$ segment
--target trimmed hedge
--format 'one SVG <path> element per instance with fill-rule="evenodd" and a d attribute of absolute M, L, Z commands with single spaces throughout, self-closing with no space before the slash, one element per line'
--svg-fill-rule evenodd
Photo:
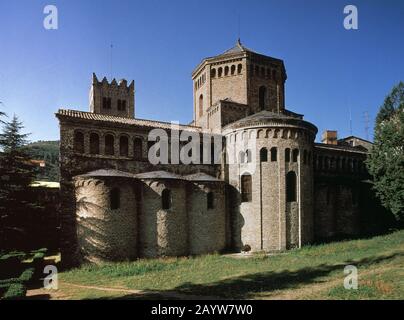
<path fill-rule="evenodd" d="M 45 257 L 45 253 L 43 252 L 38 252 L 34 254 L 33 260 L 39 260 L 44 258 Z"/>
<path fill-rule="evenodd" d="M 48 249 L 46 248 L 39 248 L 41 249 L 30 251 L 33 253 L 41 252 L 45 254 L 46 252 L 47 254 Z"/>
<path fill-rule="evenodd" d="M 28 268 L 20 275 L 19 280 L 25 283 L 29 282 L 32 279 L 35 272 L 35 269 L 33 268 Z"/>
<path fill-rule="evenodd" d="M 3 299 L 8 300 L 12 300 L 24 298 L 26 294 L 26 288 L 23 284 L 19 283 L 15 283 L 11 284 L 6 292 L 3 297 Z"/>
<path fill-rule="evenodd" d="M 3 253 L 0 257 L 0 263 L 4 261 L 9 259 L 16 258 L 20 260 L 24 258 L 26 255 L 26 253 L 17 251 L 13 251 L 15 252 L 11 252 L 4 254 Z"/>
<path fill-rule="evenodd" d="M 0 285 L 10 285 L 14 283 L 27 283 L 33 278 L 35 271 L 35 269 L 33 268 L 29 268 L 25 270 L 24 270 L 18 278 L 12 278 L 1 280 L 0 281 Z"/>

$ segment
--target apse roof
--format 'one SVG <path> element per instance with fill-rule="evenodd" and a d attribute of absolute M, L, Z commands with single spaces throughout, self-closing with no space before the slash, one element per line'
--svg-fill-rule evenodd
<path fill-rule="evenodd" d="M 136 174 L 134 176 L 135 178 L 142 179 L 183 179 L 183 177 L 179 175 L 169 172 L 161 170 L 162 171 L 154 171 Z"/>
<path fill-rule="evenodd" d="M 223 180 L 217 179 L 217 178 L 202 172 L 198 172 L 200 173 L 196 173 L 184 176 L 185 179 L 191 181 L 209 181 L 216 182 L 220 182 Z"/>

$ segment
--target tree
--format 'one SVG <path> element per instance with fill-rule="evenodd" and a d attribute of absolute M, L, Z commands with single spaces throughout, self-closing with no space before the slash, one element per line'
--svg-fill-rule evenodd
<path fill-rule="evenodd" d="M 24 148 L 27 143 L 28 134 L 21 133 L 23 126 L 15 115 L 10 122 L 5 122 L 2 133 L 0 135 L 0 213 L 1 223 L 3 231 L 7 227 L 11 227 L 24 220 L 24 215 L 27 211 L 32 206 L 29 201 L 29 186 L 33 180 L 34 169 Z"/>
<path fill-rule="evenodd" d="M 366 162 L 370 173 L 373 177 L 374 188 L 382 204 L 393 213 L 397 220 L 404 222 L 404 83 L 400 82 L 385 99 L 384 103 L 380 108 L 379 112 L 376 119 L 374 135 L 374 144 L 372 148 L 370 156 Z"/>

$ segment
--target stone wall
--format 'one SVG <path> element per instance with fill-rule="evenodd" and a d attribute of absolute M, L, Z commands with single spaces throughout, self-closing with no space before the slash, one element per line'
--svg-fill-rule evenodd
<path fill-rule="evenodd" d="M 311 131 L 303 127 L 294 127 L 283 124 L 282 127 L 261 125 L 257 127 L 247 128 L 243 127 L 235 130 L 226 129 L 226 138 L 227 144 L 234 144 L 233 157 L 237 162 L 228 165 L 227 180 L 241 194 L 241 176 L 246 173 L 252 174 L 252 200 L 248 202 L 241 202 L 237 192 L 233 192 L 232 197 L 238 200 L 239 206 L 232 206 L 232 219 L 236 219 L 233 225 L 234 240 L 235 246 L 239 248 L 247 243 L 255 251 L 264 250 L 268 251 L 299 247 L 312 239 L 312 227 L 313 223 L 312 204 L 313 191 L 311 178 L 312 172 L 311 158 L 314 135 Z M 293 171 L 296 175 L 296 200 L 290 203 L 286 202 L 286 174 Z M 264 147 L 267 151 L 267 158 L 261 161 L 261 153 Z M 271 148 L 276 148 L 276 161 L 271 159 Z M 285 157 L 285 150 L 290 150 L 290 158 L 288 162 Z M 245 154 L 247 150 L 252 151 L 251 162 Z M 292 155 L 293 149 L 298 153 L 295 160 Z M 245 158 L 241 161 L 240 154 L 244 152 Z"/>
<path fill-rule="evenodd" d="M 330 146 L 322 144 L 317 144 L 315 148 L 314 165 L 314 188 L 315 200 L 314 204 L 315 220 L 315 238 L 319 240 L 339 236 L 351 236 L 359 234 L 360 230 L 360 226 L 359 222 L 362 208 L 360 201 L 364 187 L 365 180 L 369 178 L 364 163 L 366 156 L 366 152 L 347 147 L 334 146 Z"/>
<path fill-rule="evenodd" d="M 187 212 L 189 212 L 189 253 L 193 255 L 209 253 L 222 251 L 226 246 L 226 207 L 225 190 L 223 182 L 192 182 L 187 190 Z M 208 208 L 207 197 L 209 192 L 213 192 L 213 208 Z"/>
<path fill-rule="evenodd" d="M 88 262 L 113 261 L 120 261 L 137 257 L 137 220 L 136 199 L 133 186 L 130 179 L 119 177 L 105 177 L 87 178 L 80 177 L 75 180 L 76 194 L 76 206 L 77 236 L 81 259 Z M 119 204 L 118 208 L 111 208 L 111 193 L 114 189 L 119 191 Z"/>

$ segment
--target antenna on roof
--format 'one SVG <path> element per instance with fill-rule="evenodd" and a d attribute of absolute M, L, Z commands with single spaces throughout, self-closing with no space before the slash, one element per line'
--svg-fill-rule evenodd
<path fill-rule="evenodd" d="M 113 49 L 113 45 L 111 42 L 110 47 L 110 75 L 111 79 L 113 79 L 112 68 L 112 59 L 113 55 L 112 57 Z"/>
<path fill-rule="evenodd" d="M 349 105 L 349 120 L 350 132 L 350 136 L 352 136 L 352 119 L 351 108 Z"/>
<path fill-rule="evenodd" d="M 238 43 L 242 43 L 240 41 L 240 14 L 238 14 L 238 33 L 237 37 L 238 39 Z"/>
<path fill-rule="evenodd" d="M 364 112 L 365 129 L 365 134 L 366 140 L 369 140 L 369 115 L 367 111 Z"/>

